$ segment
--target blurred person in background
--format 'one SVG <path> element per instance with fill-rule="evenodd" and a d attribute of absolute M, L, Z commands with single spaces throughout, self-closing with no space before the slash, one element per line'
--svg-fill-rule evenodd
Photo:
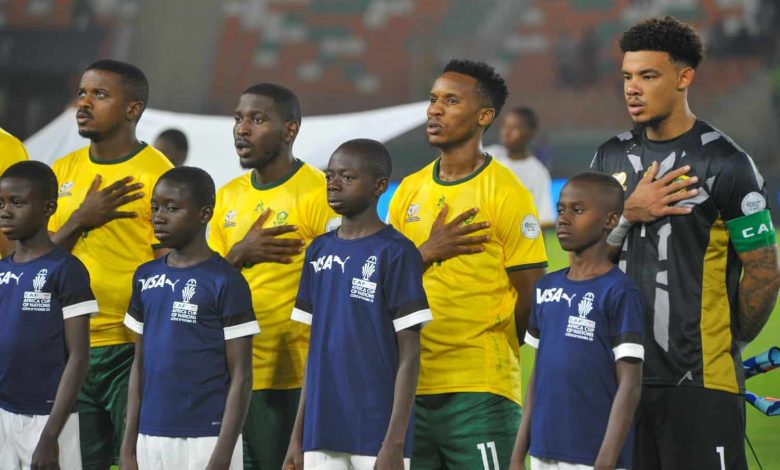
<path fill-rule="evenodd" d="M 183 166 L 187 158 L 189 148 L 187 136 L 181 131 L 177 129 L 167 129 L 158 135 L 153 144 L 153 146 L 165 155 L 175 167 Z"/>
<path fill-rule="evenodd" d="M 16 163 L 21 161 L 28 160 L 28 155 L 26 150 L 21 141 L 11 134 L 0 128 L 0 176 L 11 166 Z M 7 256 L 13 251 L 13 243 L 8 240 L 1 232 L 0 235 L 0 258 Z"/>

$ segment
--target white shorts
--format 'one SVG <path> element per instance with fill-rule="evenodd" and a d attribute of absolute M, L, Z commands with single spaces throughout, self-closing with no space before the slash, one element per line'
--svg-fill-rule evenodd
<path fill-rule="evenodd" d="M 593 470 L 593 466 L 581 464 L 576 464 L 546 459 L 540 459 L 530 455 L 530 466 L 531 470 Z M 626 470 L 624 469 L 617 469 L 620 470 Z"/>
<path fill-rule="evenodd" d="M 304 453 L 304 470 L 373 470 L 377 456 L 363 456 L 346 453 L 321 450 L 315 451 L 308 451 Z M 405 470 L 410 470 L 410 458 L 404 458 L 403 462 Z"/>
<path fill-rule="evenodd" d="M 48 415 L 26 415 L 13 413 L 0 408 L 0 469 L 7 470 L 26 470 L 30 468 L 33 453 L 48 419 Z M 79 435 L 79 425 L 78 414 L 73 413 L 67 419 L 58 440 L 59 450 L 59 465 L 62 470 L 81 470 L 82 466 Z"/>
<path fill-rule="evenodd" d="M 139 470 L 202 470 L 206 468 L 218 440 L 216 436 L 188 438 L 164 437 L 139 434 L 136 447 L 136 457 Z M 243 470 L 242 437 L 239 435 L 231 460 L 229 470 Z"/>

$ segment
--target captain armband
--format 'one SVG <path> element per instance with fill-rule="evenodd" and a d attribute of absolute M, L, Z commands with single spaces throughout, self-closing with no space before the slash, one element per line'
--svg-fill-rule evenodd
<path fill-rule="evenodd" d="M 774 245 L 776 244 L 776 235 L 771 218 L 769 210 L 766 209 L 759 212 L 734 219 L 726 222 L 731 241 L 734 246 L 736 251 L 740 253 Z"/>

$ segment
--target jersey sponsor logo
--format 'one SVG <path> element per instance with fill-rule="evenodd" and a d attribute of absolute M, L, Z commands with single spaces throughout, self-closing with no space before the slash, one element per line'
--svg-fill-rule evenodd
<path fill-rule="evenodd" d="M 310 261 L 310 263 L 313 267 L 316 274 L 323 270 L 331 270 L 334 263 L 338 264 L 341 268 L 343 274 L 345 270 L 345 264 L 351 258 L 348 256 L 343 260 L 337 255 L 326 255 L 328 256 L 323 256 L 314 261 Z"/>
<path fill-rule="evenodd" d="M 577 307 L 577 316 L 571 315 L 569 317 L 565 333 L 565 336 L 572 338 L 584 340 L 592 342 L 594 338 L 595 329 L 596 325 L 595 321 L 588 319 L 587 317 L 593 309 L 593 302 L 596 296 L 591 292 L 587 292 L 580 301 Z"/>
<path fill-rule="evenodd" d="M 9 272 L 0 272 L 0 285 L 9 284 L 11 280 L 14 280 L 16 285 L 18 285 L 20 279 L 24 273 L 17 275 L 12 272 L 8 271 Z"/>
<path fill-rule="evenodd" d="M 233 210 L 230 210 L 225 214 L 223 228 L 228 228 L 237 226 L 236 225 L 237 211 Z"/>
<path fill-rule="evenodd" d="M 180 281 L 179 280 L 173 281 L 171 279 L 167 278 L 165 274 L 160 275 L 156 275 L 149 278 L 139 279 L 138 281 L 141 285 L 141 293 L 148 289 L 168 286 L 171 288 L 171 292 L 174 292 L 176 284 Z"/>
<path fill-rule="evenodd" d="M 532 240 L 538 238 L 541 232 L 541 228 L 539 223 L 535 216 L 531 214 L 527 214 L 522 218 L 521 225 L 521 232 L 524 237 Z"/>
<path fill-rule="evenodd" d="M 374 301 L 377 285 L 375 282 L 371 282 L 370 279 L 376 271 L 377 257 L 375 256 L 370 256 L 364 263 L 361 271 L 362 279 L 357 278 L 353 278 L 350 294 L 351 298 L 367 301 L 373 303 Z"/>
<path fill-rule="evenodd" d="M 757 192 L 750 192 L 744 196 L 741 202 L 741 209 L 744 215 L 749 215 L 760 212 L 766 209 L 766 200 L 763 195 Z"/>
<path fill-rule="evenodd" d="M 575 298 L 577 294 L 574 294 L 570 296 L 566 294 L 562 288 L 548 288 L 543 291 L 537 287 L 536 292 L 536 300 L 537 304 L 545 303 L 550 302 L 560 302 L 562 298 L 567 301 L 568 306 L 571 307 L 571 301 Z"/>
<path fill-rule="evenodd" d="M 48 270 L 44 268 L 38 271 L 32 282 L 33 286 L 33 291 L 28 291 L 24 292 L 24 297 L 21 311 L 49 312 L 51 308 L 51 292 L 42 292 L 43 287 L 45 286 Z"/>
<path fill-rule="evenodd" d="M 328 220 L 325 226 L 325 231 L 326 233 L 334 230 L 340 227 L 342 222 L 342 218 L 339 216 L 332 218 Z"/>
<path fill-rule="evenodd" d="M 63 197 L 72 196 L 72 190 L 74 186 L 74 182 L 70 181 L 61 184 L 59 188 L 58 197 Z"/>
<path fill-rule="evenodd" d="M 198 305 L 190 303 L 190 302 L 196 293 L 197 281 L 191 278 L 187 281 L 181 291 L 182 301 L 177 301 L 173 302 L 170 320 L 173 321 L 193 324 L 197 322 Z"/>
<path fill-rule="evenodd" d="M 626 172 L 619 172 L 617 173 L 613 173 L 611 177 L 615 178 L 622 187 L 625 192 L 627 189 L 626 180 L 627 182 L 627 176 Z"/>
<path fill-rule="evenodd" d="M 416 203 L 412 203 L 407 208 L 405 221 L 406 223 L 420 221 L 420 204 Z"/>

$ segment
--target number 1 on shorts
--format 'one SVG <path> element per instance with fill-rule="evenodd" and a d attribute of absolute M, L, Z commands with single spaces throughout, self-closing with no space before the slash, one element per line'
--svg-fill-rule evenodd
<path fill-rule="evenodd" d="M 484 470 L 491 470 L 488 460 L 487 449 L 490 449 L 492 456 L 493 466 L 494 470 L 500 470 L 499 467 L 497 453 L 495 443 L 494 441 L 489 441 L 491 442 L 477 444 L 477 447 L 481 454 Z"/>
<path fill-rule="evenodd" d="M 716 452 L 719 456 L 720 460 L 720 466 L 721 470 L 726 470 L 725 461 L 725 450 L 724 446 L 717 446 L 716 448 Z"/>

